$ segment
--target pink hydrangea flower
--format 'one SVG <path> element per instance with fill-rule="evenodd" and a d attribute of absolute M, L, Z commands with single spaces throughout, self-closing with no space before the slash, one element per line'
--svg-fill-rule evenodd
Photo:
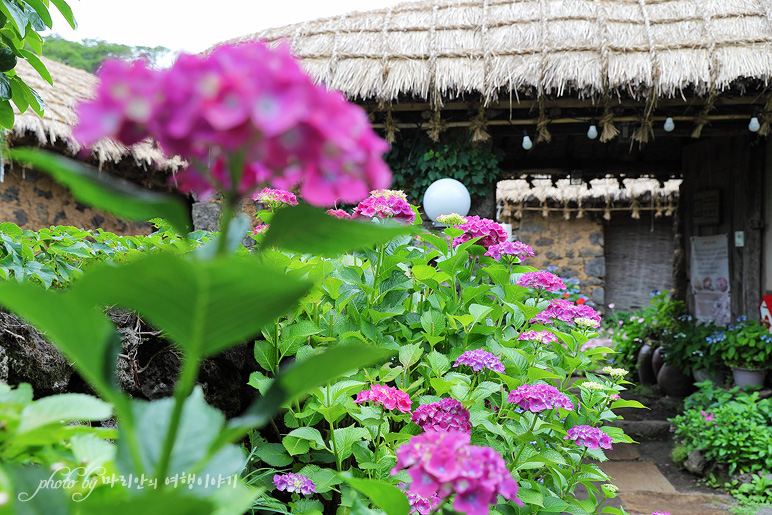
<path fill-rule="evenodd" d="M 341 219 L 348 220 L 353 219 L 353 215 L 352 215 L 341 209 L 329 209 L 326 213 L 336 218 Z"/>
<path fill-rule="evenodd" d="M 536 322 L 546 324 L 553 324 L 556 319 L 573 325 L 575 319 L 580 318 L 591 320 L 600 324 L 600 316 L 591 306 L 576 304 L 566 299 L 552 299 L 547 308 L 533 317 L 531 323 Z"/>
<path fill-rule="evenodd" d="M 308 477 L 299 474 L 291 473 L 282 475 L 276 474 L 273 478 L 273 482 L 277 489 L 281 491 L 293 492 L 297 492 L 305 495 L 309 495 L 316 492 L 315 485 Z"/>
<path fill-rule="evenodd" d="M 470 433 L 472 428 L 469 411 L 458 400 L 450 398 L 444 398 L 437 402 L 420 405 L 412 414 L 411 420 L 418 425 L 425 431 L 448 431 L 453 430 L 466 433 Z"/>
<path fill-rule="evenodd" d="M 528 272 L 523 274 L 518 281 L 518 286 L 528 287 L 540 290 L 553 292 L 567 288 L 560 278 L 549 272 L 543 271 L 538 271 L 536 272 Z"/>
<path fill-rule="evenodd" d="M 465 231 L 461 236 L 453 239 L 453 245 L 454 247 L 474 238 L 481 237 L 475 244 L 488 248 L 501 243 L 507 241 L 508 236 L 504 228 L 499 224 L 492 220 L 478 217 L 479 216 L 469 216 L 465 222 L 455 227 Z"/>
<path fill-rule="evenodd" d="M 476 349 L 474 350 L 466 351 L 458 357 L 453 366 L 458 367 L 462 365 L 466 365 L 472 367 L 475 372 L 485 369 L 489 369 L 495 372 L 501 373 L 505 373 L 505 367 L 497 357 L 491 353 L 480 349 Z"/>
<path fill-rule="evenodd" d="M 534 251 L 530 246 L 518 241 L 512 242 L 508 241 L 504 241 L 498 244 L 490 246 L 484 255 L 494 258 L 496 261 L 500 261 L 502 256 L 512 256 L 517 258 L 519 262 L 534 256 Z"/>
<path fill-rule="evenodd" d="M 550 344 L 558 341 L 558 337 L 554 334 L 548 330 L 544 330 L 538 331 L 532 330 L 521 333 L 518 337 L 518 341 L 533 341 L 538 342 L 544 344 Z"/>
<path fill-rule="evenodd" d="M 706 412 L 703 410 L 701 410 L 701 414 L 706 422 L 708 422 L 712 421 L 715 417 L 715 415 L 711 413 Z"/>
<path fill-rule="evenodd" d="M 518 486 L 507 468 L 504 460 L 491 447 L 470 446 L 470 435 L 456 431 L 442 432 L 430 431 L 414 437 L 408 442 L 397 449 L 397 464 L 390 473 L 394 474 L 406 468 L 412 480 L 408 491 L 426 498 L 436 496 L 443 499 L 455 493 L 453 509 L 459 512 L 472 515 L 487 515 L 498 494 L 522 507 L 522 503 L 517 497 Z"/>
<path fill-rule="evenodd" d="M 508 402 L 516 404 L 525 410 L 535 413 L 548 409 L 557 408 L 562 408 L 568 410 L 574 410 L 574 405 L 570 399 L 554 386 L 543 384 L 525 384 L 510 392 Z"/>
<path fill-rule="evenodd" d="M 657 512 L 653 512 L 652 515 L 672 515 L 668 512 L 664 511 L 655 511 Z"/>
<path fill-rule="evenodd" d="M 269 225 L 263 224 L 261 225 L 257 225 L 251 234 L 254 236 L 261 234 L 267 231 L 269 227 Z"/>
<path fill-rule="evenodd" d="M 254 200 L 270 206 L 275 209 L 276 208 L 283 205 L 294 206 L 298 205 L 298 201 L 296 195 L 289 191 L 280 189 L 265 188 L 261 191 L 254 194 L 253 199 Z"/>
<path fill-rule="evenodd" d="M 584 446 L 593 449 L 603 448 L 606 449 L 612 449 L 612 441 L 611 437 L 599 429 L 588 425 L 578 425 L 569 429 L 564 439 L 575 441 L 577 445 Z"/>
<path fill-rule="evenodd" d="M 410 513 L 417 513 L 421 515 L 428 515 L 435 511 L 440 504 L 442 500 L 435 494 L 430 497 L 424 497 L 409 491 L 405 491 L 406 495 L 408 499 L 410 507 Z M 405 483 L 400 483 L 397 485 L 401 488 L 405 489 L 409 486 Z"/>
<path fill-rule="evenodd" d="M 364 218 L 370 220 L 374 218 L 385 219 L 390 218 L 409 225 L 413 223 L 415 219 L 415 213 L 409 203 L 400 195 L 392 194 L 384 194 L 384 191 L 376 191 L 375 194 L 361 201 L 356 207 L 353 214 L 353 218 Z M 390 193 L 390 190 L 385 190 L 386 193 Z"/>
<path fill-rule="evenodd" d="M 396 409 L 404 413 L 410 412 L 412 403 L 407 393 L 396 388 L 378 384 L 373 384 L 370 389 L 359 392 L 354 402 L 360 404 L 369 401 L 377 405 L 382 405 L 385 409 L 392 410 Z"/>
<path fill-rule="evenodd" d="M 286 45 L 272 49 L 262 43 L 254 42 L 240 45 L 224 45 L 204 55 L 181 55 L 170 69 L 152 70 L 143 62 L 128 63 L 109 61 L 102 66 L 95 98 L 78 106 L 79 124 L 74 130 L 75 137 L 87 147 L 103 137 L 112 137 L 128 146 L 148 137 L 154 138 L 168 155 L 179 155 L 188 161 L 189 166 L 174 178 L 180 188 L 207 197 L 222 189 L 245 196 L 268 184 L 285 190 L 299 184 L 303 199 L 314 205 L 334 205 L 336 201 L 353 203 L 365 198 L 370 190 L 388 187 L 391 175 L 382 158 L 389 145 L 375 134 L 363 109 L 346 101 L 343 95 L 316 84 L 301 68 Z M 231 169 L 237 167 L 238 184 L 231 184 Z"/>

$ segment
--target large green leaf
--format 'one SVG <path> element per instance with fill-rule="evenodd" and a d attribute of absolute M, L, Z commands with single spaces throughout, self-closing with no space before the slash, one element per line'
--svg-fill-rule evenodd
<path fill-rule="evenodd" d="M 116 304 L 137 311 L 157 328 L 163 331 L 184 350 L 190 359 L 198 359 L 220 352 L 253 336 L 296 303 L 309 288 L 311 284 L 293 280 L 249 258 L 230 257 L 214 260 L 201 261 L 170 254 L 155 254 L 121 267 L 106 266 L 92 271 L 73 285 L 72 290 L 92 300 L 95 304 L 108 305 Z"/>
<path fill-rule="evenodd" d="M 333 257 L 354 250 L 358 250 L 388 241 L 398 236 L 415 233 L 417 229 L 401 226 L 387 226 L 370 223 L 337 219 L 316 208 L 303 205 L 279 210 L 274 217 L 262 245 L 266 247 L 274 246 L 297 252 Z"/>
<path fill-rule="evenodd" d="M 69 24 L 73 30 L 77 30 L 78 26 L 71 9 L 65 0 L 50 0 L 57 8 L 65 19 Z"/>
<path fill-rule="evenodd" d="M 13 109 L 10 104 L 9 100 L 0 100 L 0 126 L 9 129 L 13 127 L 15 118 Z"/>
<path fill-rule="evenodd" d="M 380 481 L 348 477 L 342 476 L 345 481 L 355 489 L 365 495 L 376 505 L 389 515 L 407 515 L 410 510 L 409 503 L 406 494 L 396 487 Z"/>
<path fill-rule="evenodd" d="M 19 433 L 28 432 L 48 424 L 63 421 L 85 420 L 90 421 L 104 420 L 110 417 L 112 413 L 111 405 L 97 398 L 85 394 L 71 393 L 45 397 L 25 407 L 22 413 L 22 419 L 17 431 Z"/>
<path fill-rule="evenodd" d="M 25 58 L 28 62 L 40 75 L 40 76 L 50 84 L 53 85 L 53 80 L 50 73 L 40 59 L 33 53 L 25 49 L 19 49 L 18 51 L 21 56 Z"/>
<path fill-rule="evenodd" d="M 109 178 L 83 163 L 55 154 L 36 149 L 22 148 L 8 150 L 11 159 L 31 166 L 36 169 L 50 174 L 54 179 L 70 188 L 74 197 L 83 202 L 121 217 L 133 220 L 147 220 L 158 217 L 166 220 L 172 224 L 179 234 L 187 234 L 189 225 L 188 209 L 181 200 L 171 196 L 152 192 L 131 183 L 113 178 Z"/>
<path fill-rule="evenodd" d="M 30 5 L 45 24 L 47 26 L 52 29 L 52 21 L 51 16 L 47 7 L 47 2 L 45 3 L 41 0 L 25 0 L 26 3 Z"/>
<path fill-rule="evenodd" d="M 73 363 L 76 368 L 101 394 L 106 396 L 114 403 L 118 392 L 113 384 L 116 355 L 120 348 L 120 339 L 113 325 L 91 304 L 72 292 L 46 291 L 35 285 L 0 281 L 0 303 L 26 320 L 45 334 L 48 339 L 56 344 Z"/>
<path fill-rule="evenodd" d="M 18 33 L 21 38 L 24 38 L 26 34 L 26 26 L 28 22 L 26 14 L 11 0 L 0 0 L 0 10 L 11 23 L 13 27 Z"/>

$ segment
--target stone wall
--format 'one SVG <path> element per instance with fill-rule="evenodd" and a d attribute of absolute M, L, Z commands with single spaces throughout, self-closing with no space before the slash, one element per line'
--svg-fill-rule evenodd
<path fill-rule="evenodd" d="M 151 224 L 128 222 L 120 219 L 112 215 L 92 208 L 75 200 L 68 189 L 52 180 L 48 175 L 31 170 L 26 170 L 16 167 L 6 167 L 4 179 L 0 186 L 0 222 L 13 222 L 23 229 L 37 230 L 54 225 L 65 225 L 88 229 L 102 228 L 107 231 L 122 235 L 150 234 L 152 228 Z"/>
<path fill-rule="evenodd" d="M 499 221 L 512 224 L 514 238 L 529 245 L 534 249 L 535 257 L 525 263 L 543 270 L 548 270 L 566 280 L 579 281 L 577 285 L 581 293 L 600 306 L 604 306 L 605 268 L 603 227 L 602 220 L 589 216 L 577 219 L 565 220 L 562 216 L 552 215 L 545 218 L 540 212 L 525 211 L 521 220 L 513 217 Z"/>

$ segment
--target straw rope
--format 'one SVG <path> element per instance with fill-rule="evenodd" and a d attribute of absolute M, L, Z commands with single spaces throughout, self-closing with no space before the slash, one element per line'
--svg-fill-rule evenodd
<path fill-rule="evenodd" d="M 447 129 L 448 125 L 441 117 L 441 113 L 440 110 L 433 111 L 429 122 L 427 125 L 427 133 L 430 139 L 435 142 L 439 142 L 441 134 Z"/>
<path fill-rule="evenodd" d="M 638 126 L 633 133 L 632 140 L 638 142 L 640 146 L 642 146 L 649 142 L 649 138 L 654 139 L 653 123 L 653 119 L 652 115 L 656 104 L 656 98 L 652 90 L 647 98 L 646 106 L 642 114 L 638 115 Z"/>
<path fill-rule="evenodd" d="M 539 96 L 538 109 L 538 116 L 536 124 L 537 134 L 536 143 L 550 143 L 552 138 L 551 134 L 548 128 L 550 121 L 546 111 L 546 102 L 544 96 Z"/>
<path fill-rule="evenodd" d="M 436 29 L 439 9 L 438 0 L 433 0 L 432 9 L 432 21 L 429 32 L 429 38 L 430 50 L 428 59 L 430 70 L 430 92 L 429 96 L 430 102 L 435 109 L 441 108 L 442 100 L 437 88 L 437 48 L 438 46 Z"/>
<path fill-rule="evenodd" d="M 710 120 L 709 115 L 711 111 L 715 109 L 715 102 L 718 96 L 716 91 L 712 88 L 707 102 L 703 107 L 694 120 L 695 126 L 691 134 L 691 137 L 696 139 L 700 138 L 704 126 L 710 124 Z"/>
<path fill-rule="evenodd" d="M 392 111 L 390 104 L 386 112 L 386 116 L 384 126 L 385 134 L 385 138 L 388 143 L 392 144 L 396 142 L 396 133 L 401 131 L 400 130 L 397 123 L 392 116 Z"/>
<path fill-rule="evenodd" d="M 610 99 L 607 91 L 604 97 L 604 111 L 602 116 L 599 121 L 599 123 L 602 128 L 600 139 L 601 142 L 605 143 L 614 139 L 619 133 L 619 131 L 614 124 L 614 115 L 610 105 Z"/>
<path fill-rule="evenodd" d="M 761 126 L 758 132 L 759 135 L 764 136 L 768 136 L 772 131 L 771 127 L 772 121 L 772 94 L 768 94 L 767 98 L 763 112 L 761 114 Z"/>
<path fill-rule="evenodd" d="M 469 128 L 472 133 L 471 142 L 480 142 L 490 140 L 490 135 L 487 131 L 488 122 L 486 117 L 484 105 L 481 102 L 478 109 L 478 113 L 472 121 Z"/>

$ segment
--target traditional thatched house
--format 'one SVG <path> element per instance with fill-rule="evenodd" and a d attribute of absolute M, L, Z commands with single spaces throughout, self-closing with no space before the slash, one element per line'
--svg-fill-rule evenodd
<path fill-rule="evenodd" d="M 733 314 L 757 315 L 760 295 L 772 288 L 772 162 L 767 159 L 772 103 L 767 87 L 772 73 L 772 3 L 767 0 L 425 0 L 369 12 L 360 12 L 260 32 L 240 39 L 286 40 L 316 78 L 370 109 L 374 122 L 392 140 L 418 129 L 439 140 L 449 128 L 469 129 L 475 141 L 489 140 L 506 153 L 502 178 L 518 178 L 539 169 L 560 180 L 581 172 L 585 181 L 610 175 L 627 178 L 649 177 L 661 182 L 683 177 L 679 203 L 682 223 L 681 251 L 686 254 L 680 273 L 707 285 L 701 276 L 706 254 L 692 253 L 691 237 L 717 236 L 712 259 L 728 264 L 728 286 Z M 708 291 L 681 287 L 691 306 Z M 524 144 L 524 132 L 535 145 Z M 697 246 L 709 240 L 697 238 Z"/>
<path fill-rule="evenodd" d="M 38 92 L 45 103 L 45 117 L 41 118 L 30 109 L 21 115 L 17 112 L 13 130 L 4 135 L 9 146 L 37 146 L 86 160 L 104 172 L 115 175 L 150 189 L 169 190 L 168 179 L 171 173 L 180 167 L 182 162 L 176 159 L 169 160 L 150 143 L 143 143 L 127 148 L 111 140 L 102 140 L 94 146 L 93 151 L 85 154 L 72 135 L 72 128 L 78 120 L 73 109 L 79 101 L 92 95 L 96 85 L 96 77 L 89 73 L 42 57 L 42 59 L 55 81 L 52 87 L 25 61 L 19 61 L 16 70 L 26 83 Z M 125 234 L 147 233 L 150 226 L 123 221 L 110 214 L 97 211 L 74 200 L 68 191 L 45 175 L 5 162 L 0 187 L 0 220 L 15 223 L 24 229 L 37 229 L 52 225 L 71 225 L 87 228 L 103 228 L 109 231 Z"/>

